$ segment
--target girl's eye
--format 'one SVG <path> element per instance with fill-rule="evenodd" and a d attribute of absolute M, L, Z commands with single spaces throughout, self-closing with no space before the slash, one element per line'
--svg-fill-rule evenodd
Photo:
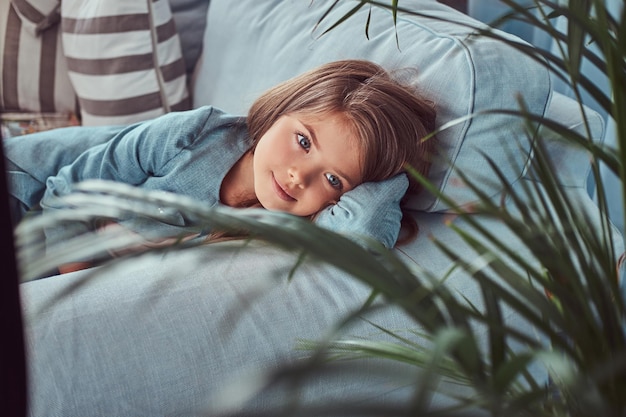
<path fill-rule="evenodd" d="M 332 174 L 326 172 L 325 176 L 331 186 L 336 189 L 340 190 L 343 188 L 341 180 L 336 176 Z"/>
<path fill-rule="evenodd" d="M 305 150 L 307 151 L 310 149 L 311 145 L 309 138 L 302 134 L 300 133 L 298 133 L 296 134 L 299 145 Z"/>

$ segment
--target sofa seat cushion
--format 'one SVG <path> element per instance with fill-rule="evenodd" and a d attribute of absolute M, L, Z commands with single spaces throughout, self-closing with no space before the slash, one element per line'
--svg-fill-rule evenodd
<path fill-rule="evenodd" d="M 307 352 L 293 349 L 298 339 L 319 339 L 340 319 L 359 307 L 368 298 L 369 288 L 328 266 L 303 263 L 290 281 L 290 273 L 298 257 L 265 245 L 250 244 L 241 251 L 242 242 L 226 242 L 168 254 L 152 254 L 119 262 L 114 266 L 33 281 L 22 285 L 31 390 L 31 412 L 33 416 L 121 416 L 218 415 L 208 410 L 242 392 L 241 387 L 227 396 L 225 391 L 234 382 L 249 381 L 274 367 L 305 356 Z M 334 373 L 314 381 L 305 391 L 311 400 L 343 400 L 346 395 L 358 395 L 360 400 L 374 398 L 382 392 L 392 392 L 404 384 L 397 374 L 378 376 L 373 372 L 361 378 L 336 378 Z M 292 386 L 256 400 L 253 410 L 258 413 L 294 393 Z M 394 310 L 386 310 L 378 322 L 390 326 L 409 325 L 409 319 Z M 373 332 L 374 328 L 361 320 L 349 332 Z M 227 252 L 224 245 L 238 245 Z"/>

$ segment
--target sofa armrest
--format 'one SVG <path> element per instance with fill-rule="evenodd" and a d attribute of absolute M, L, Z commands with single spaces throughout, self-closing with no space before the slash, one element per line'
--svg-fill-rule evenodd
<path fill-rule="evenodd" d="M 591 169 L 589 152 L 580 146 L 558 137 L 555 133 L 545 126 L 541 126 L 537 134 L 542 140 L 550 160 L 554 166 L 553 172 L 559 184 L 565 187 L 577 187 L 586 188 L 589 174 Z M 546 119 L 556 122 L 573 131 L 585 137 L 590 137 L 594 142 L 599 143 L 604 139 L 604 120 L 597 112 L 584 105 L 583 109 L 578 102 L 558 92 L 553 92 L 551 100 L 545 115 Z M 525 179 L 533 179 L 532 170 L 528 170 L 525 175 Z M 585 117 L 587 122 L 585 125 Z"/>

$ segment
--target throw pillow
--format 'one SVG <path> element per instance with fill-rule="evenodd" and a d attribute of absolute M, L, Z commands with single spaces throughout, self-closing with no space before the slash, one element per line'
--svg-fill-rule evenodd
<path fill-rule="evenodd" d="M 0 2 L 0 112 L 70 113 L 75 110 L 76 101 L 75 94 L 67 73 L 67 66 L 63 55 L 59 25 L 58 0 L 14 0 Z"/>
<path fill-rule="evenodd" d="M 152 118 L 171 111 L 185 110 L 190 108 L 185 67 L 178 34 L 167 0 L 128 1 L 124 0 L 94 0 L 87 2 L 80 0 L 63 0 L 61 7 L 63 44 L 71 81 L 78 95 L 83 125 L 98 125 L 127 124 Z"/>

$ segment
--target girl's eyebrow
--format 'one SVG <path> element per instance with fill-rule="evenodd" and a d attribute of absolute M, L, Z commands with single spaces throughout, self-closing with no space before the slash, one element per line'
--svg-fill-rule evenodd
<path fill-rule="evenodd" d="M 306 123 L 300 119 L 298 119 L 299 121 L 305 128 L 311 137 L 310 138 L 315 145 L 319 149 L 320 147 L 319 143 L 317 140 L 315 131 L 312 126 Z M 353 188 L 356 182 L 340 170 L 341 169 L 333 168 L 340 177 L 344 178 L 350 187 Z"/>

